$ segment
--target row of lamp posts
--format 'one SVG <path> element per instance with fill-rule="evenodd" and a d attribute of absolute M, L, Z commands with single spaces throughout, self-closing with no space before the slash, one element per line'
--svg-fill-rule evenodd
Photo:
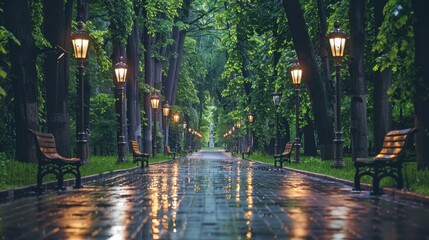
<path fill-rule="evenodd" d="M 78 63 L 78 86 L 77 91 L 79 108 L 77 114 L 77 137 L 76 141 L 77 155 L 82 161 L 86 162 L 88 157 L 87 141 L 88 141 L 84 126 L 84 74 L 85 60 L 87 59 L 90 40 L 88 32 L 83 29 L 83 22 L 79 21 L 77 25 L 77 30 L 72 35 L 72 44 L 74 52 L 74 55 Z M 115 75 L 115 84 L 118 89 L 120 103 L 119 132 L 117 147 L 118 145 L 118 156 L 117 163 L 126 162 L 126 150 L 125 129 L 126 125 L 125 104 L 125 88 L 127 69 L 123 56 L 120 56 L 118 62 L 113 67 Z M 153 110 L 153 134 L 152 149 L 153 157 L 156 157 L 156 115 L 160 100 L 158 93 L 151 94 L 151 106 Z M 170 111 L 170 107 L 167 103 L 163 105 L 163 116 L 168 117 Z M 176 114 L 174 118 L 175 123 L 179 123 L 180 115 Z"/>
<path fill-rule="evenodd" d="M 87 141 L 88 141 L 84 126 L 84 65 L 87 58 L 90 39 L 89 35 L 83 28 L 83 22 L 79 21 L 77 25 L 77 29 L 72 36 L 72 43 L 75 57 L 78 63 L 78 92 L 79 108 L 77 116 L 77 138 L 76 142 L 77 148 L 77 155 L 82 161 L 86 161 L 88 157 Z M 329 33 L 329 41 L 332 55 L 335 61 L 336 77 L 336 93 L 335 122 L 334 159 L 331 167 L 344 167 L 343 154 L 343 144 L 341 124 L 341 88 L 340 75 L 341 61 L 344 53 L 346 37 L 346 33 L 339 28 L 339 22 L 335 21 L 334 29 Z M 120 133 L 118 139 L 118 158 L 117 162 L 126 162 L 125 154 L 126 150 L 125 133 L 125 86 L 127 67 L 121 55 L 118 62 L 113 66 L 116 78 L 116 84 L 118 88 L 121 108 L 120 113 Z M 295 150 L 294 161 L 299 164 L 300 160 L 299 152 L 300 150 L 299 125 L 299 90 L 302 77 L 302 70 L 299 66 L 298 60 L 290 69 L 293 83 L 296 91 L 295 107 L 295 131 L 296 135 L 294 144 Z M 153 127 L 152 156 L 156 157 L 156 115 L 160 100 L 157 93 L 151 95 L 151 106 L 153 110 Z M 276 135 L 274 152 L 278 155 L 278 108 L 281 98 L 281 94 L 274 92 L 273 99 L 276 110 Z M 163 106 L 163 115 L 166 119 L 170 111 L 170 106 L 166 102 Z M 248 113 L 248 123 L 254 122 L 254 114 Z M 178 114 L 174 116 L 174 121 L 177 125 L 181 117 Z M 176 133 L 176 152 L 178 147 L 177 144 L 177 130 Z M 250 133 L 247 141 L 251 142 Z M 186 123 L 183 123 L 184 129 L 186 129 Z M 167 135 L 165 141 L 168 145 Z"/>
<path fill-rule="evenodd" d="M 334 156 L 334 160 L 331 166 L 334 167 L 344 167 L 345 165 L 343 158 L 343 144 L 341 124 L 341 90 L 340 73 L 341 61 L 344 53 L 346 37 L 346 33 L 339 28 L 339 23 L 337 20 L 334 25 L 334 29 L 329 33 L 329 41 L 332 54 L 335 63 L 336 75 L 336 91 L 335 122 Z M 299 125 L 299 93 L 302 76 L 302 70 L 297 59 L 295 63 L 290 69 L 292 81 L 295 88 L 295 125 L 294 156 L 294 163 L 300 163 L 300 148 Z M 279 134 L 278 127 L 278 109 L 281 98 L 281 94 L 275 92 L 272 94 L 276 112 L 276 134 L 274 148 L 274 154 L 279 154 L 278 149 Z"/>

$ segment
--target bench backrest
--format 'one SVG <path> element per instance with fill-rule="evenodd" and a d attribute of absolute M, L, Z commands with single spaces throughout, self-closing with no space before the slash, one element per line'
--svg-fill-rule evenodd
<path fill-rule="evenodd" d="M 142 155 L 142 154 L 139 148 L 138 142 L 135 140 L 130 140 L 131 145 L 134 157 L 135 156 L 137 156 Z"/>
<path fill-rule="evenodd" d="M 289 155 L 291 152 L 293 148 L 293 144 L 291 143 L 287 143 L 285 146 L 284 152 L 281 154 L 285 155 Z"/>
<path fill-rule="evenodd" d="M 171 151 L 170 146 L 165 146 L 165 152 L 169 154 L 170 152 L 171 154 Z"/>
<path fill-rule="evenodd" d="M 38 162 L 42 161 L 44 159 L 56 159 L 60 158 L 60 157 L 57 151 L 56 146 L 55 140 L 53 135 L 49 133 L 44 133 L 40 132 L 30 129 L 28 129 L 30 133 L 34 136 L 36 147 L 37 154 L 37 158 Z"/>
<path fill-rule="evenodd" d="M 373 158 L 376 159 L 392 159 L 392 160 L 396 159 L 400 159 L 400 158 L 404 152 L 405 148 L 410 140 L 413 134 L 417 132 L 417 128 L 409 128 L 411 129 L 395 130 L 391 131 L 387 133 L 384 139 L 383 146 L 380 152 Z"/>

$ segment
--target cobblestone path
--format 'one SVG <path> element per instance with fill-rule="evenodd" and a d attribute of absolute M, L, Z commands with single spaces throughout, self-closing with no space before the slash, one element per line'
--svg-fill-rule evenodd
<path fill-rule="evenodd" d="M 222 151 L 201 151 L 188 158 L 160 164 L 155 164 L 144 170 L 137 169 L 101 182 L 87 183 L 83 189 L 19 199 L 0 205 L 0 239 L 199 239 L 429 239 L 429 208 L 411 203 L 389 201 L 387 197 L 373 197 L 366 192 L 358 193 L 352 192 L 349 186 L 284 170 L 275 170 L 270 166 L 239 159 L 232 159 Z"/>

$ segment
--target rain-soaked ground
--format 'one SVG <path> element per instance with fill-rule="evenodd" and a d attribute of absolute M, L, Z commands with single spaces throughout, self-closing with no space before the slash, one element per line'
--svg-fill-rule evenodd
<path fill-rule="evenodd" d="M 0 205 L 0 239 L 212 239 L 429 239 L 429 208 L 410 203 L 389 201 L 387 197 L 372 197 L 367 192 L 357 193 L 351 192 L 351 187 L 334 182 L 323 180 L 284 170 L 273 170 L 271 166 L 239 159 L 233 159 L 222 151 L 202 151 L 188 158 L 165 163 L 152 165 L 146 170 L 137 169 L 129 173 L 116 176 L 105 181 L 88 184 L 82 189 L 69 191 L 59 194 L 46 194 L 39 197 L 26 197 Z"/>

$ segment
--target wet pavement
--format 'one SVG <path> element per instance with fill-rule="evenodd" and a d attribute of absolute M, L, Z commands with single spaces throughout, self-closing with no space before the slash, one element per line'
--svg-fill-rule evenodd
<path fill-rule="evenodd" d="M 408 202 L 393 201 L 386 197 L 370 196 L 368 192 L 352 192 L 351 187 L 335 182 L 320 179 L 285 170 L 273 170 L 272 166 L 233 158 L 221 151 L 202 151 L 187 158 L 159 164 L 155 164 L 144 170 L 136 169 L 126 174 L 119 174 L 104 181 L 86 184 L 84 189 L 73 190 L 58 194 L 47 194 L 37 197 L 28 197 L 19 199 L 0 205 L 0 239 L 212 239 L 429 239 L 429 208 Z"/>

